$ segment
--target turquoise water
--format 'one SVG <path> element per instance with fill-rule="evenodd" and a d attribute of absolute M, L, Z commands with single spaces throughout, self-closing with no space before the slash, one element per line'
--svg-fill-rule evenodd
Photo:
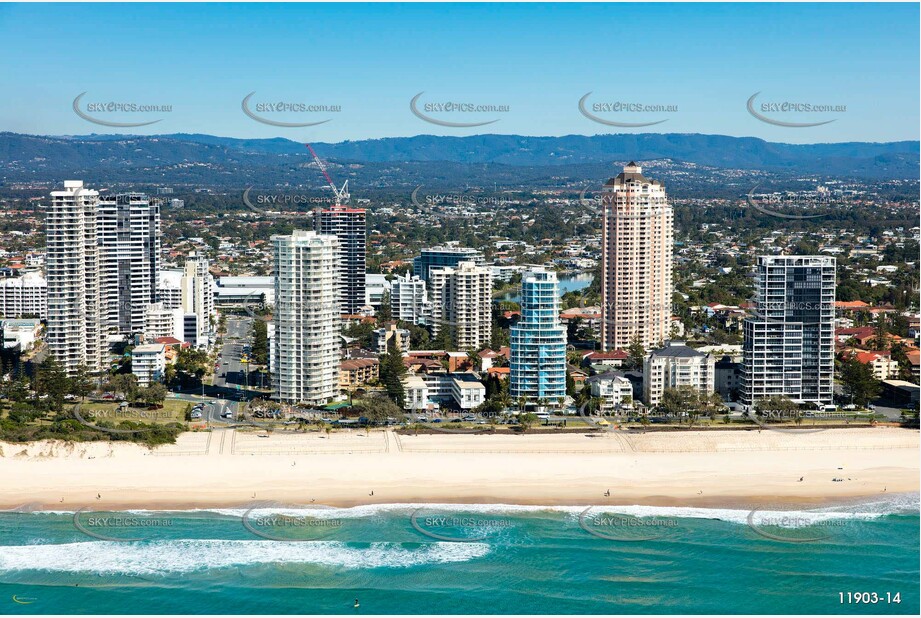
<path fill-rule="evenodd" d="M 592 283 L 593 277 L 592 273 L 584 272 L 571 275 L 560 275 L 558 284 L 560 296 L 572 291 L 577 291 L 586 288 Z M 520 287 L 509 291 L 501 297 L 502 301 L 520 303 Z"/>
<path fill-rule="evenodd" d="M 0 606 L 5 614 L 76 613 L 276 613 L 391 614 L 532 613 L 866 613 L 917 614 L 919 609 L 919 520 L 917 495 L 904 496 L 808 511 L 689 509 L 641 507 L 596 507 L 586 513 L 582 507 L 430 506 L 389 505 L 334 509 L 280 507 L 245 510 L 76 514 L 61 512 L 0 512 Z M 841 604 L 839 593 L 877 592 L 877 604 Z M 886 603 L 885 593 L 899 593 L 901 604 Z M 103 541 L 99 537 L 144 539 L 129 542 Z M 115 515 L 136 520 L 113 522 Z"/>

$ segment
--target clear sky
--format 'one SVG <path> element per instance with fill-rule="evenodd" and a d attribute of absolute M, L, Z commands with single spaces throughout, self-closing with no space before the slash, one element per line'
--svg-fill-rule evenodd
<path fill-rule="evenodd" d="M 757 137 L 791 143 L 915 140 L 919 135 L 919 4 L 269 4 L 1 4 L 0 9 L 0 131 L 49 134 L 194 132 L 236 137 L 285 137 L 298 140 L 327 141 L 427 134 L 463 136 L 481 133 L 548 135 L 647 132 L 707 133 Z M 97 113 L 93 117 L 121 121 L 163 119 L 155 125 L 129 129 L 102 127 L 77 116 L 72 102 L 82 91 L 81 110 L 96 102 L 172 105 L 168 113 Z M 290 122 L 332 120 L 316 127 L 286 128 L 261 124 L 242 113 L 241 100 L 255 90 L 250 108 L 273 101 L 341 106 L 341 112 L 261 113 L 261 117 Z M 806 128 L 779 127 L 756 119 L 746 110 L 747 99 L 760 90 L 756 105 L 785 101 L 846 106 L 846 111 L 797 114 L 767 111 L 762 115 L 783 121 L 832 123 Z M 508 106 L 507 113 L 428 113 L 423 105 L 442 101 Z M 614 128 L 588 120 L 578 109 L 579 99 L 589 92 L 586 108 L 598 117 L 616 121 L 668 121 L 646 128 Z M 678 107 L 669 113 L 610 112 L 593 105 L 617 101 Z M 486 127 L 456 128 L 426 122 L 410 112 L 410 99 L 424 90 L 416 109 L 430 117 L 459 123 L 500 119 Z"/>

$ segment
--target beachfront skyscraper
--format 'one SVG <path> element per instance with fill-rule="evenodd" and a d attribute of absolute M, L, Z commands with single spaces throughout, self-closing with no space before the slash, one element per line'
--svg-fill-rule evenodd
<path fill-rule="evenodd" d="M 310 404 L 327 404 L 338 396 L 340 348 L 340 302 L 338 281 L 340 266 L 339 240 L 334 236 L 296 230 L 290 235 L 272 235 L 275 290 L 273 353 L 273 382 L 275 399 L 286 402 L 302 402 Z"/>
<path fill-rule="evenodd" d="M 632 162 L 621 173 L 606 182 L 602 191 L 602 313 L 601 334 L 602 346 L 604 350 L 626 349 L 636 337 L 646 348 L 660 346 L 669 337 L 673 283 L 672 276 L 673 215 L 662 183 L 643 177 L 641 167 Z"/>
<path fill-rule="evenodd" d="M 831 403 L 833 397 L 834 347 L 835 258 L 824 256 L 758 256 L 753 314 L 744 320 L 743 361 L 741 399 L 746 405 L 757 404 L 758 400 L 773 396 L 785 396 L 799 402 Z"/>
<path fill-rule="evenodd" d="M 337 205 L 327 209 L 322 209 L 318 212 L 316 220 L 316 230 L 318 234 L 337 236 L 339 241 L 340 261 L 340 282 L 341 314 L 357 314 L 366 303 L 365 292 L 366 268 L 366 210 Z"/>
<path fill-rule="evenodd" d="M 211 319 L 214 312 L 213 277 L 210 273 L 208 260 L 206 256 L 193 252 L 188 256 L 180 282 L 181 292 L 181 307 L 186 316 L 194 315 L 195 325 L 195 340 L 191 342 L 198 345 L 207 344 L 211 328 Z"/>
<path fill-rule="evenodd" d="M 430 273 L 431 269 L 443 267 L 456 267 L 461 261 L 471 261 L 478 265 L 485 265 L 485 260 L 481 251 L 475 249 L 459 246 L 457 242 L 451 242 L 441 246 L 422 249 L 420 255 L 413 259 L 413 275 L 420 277 L 427 285 L 431 286 Z"/>
<path fill-rule="evenodd" d="M 492 272 L 489 267 L 479 266 L 474 261 L 461 261 L 454 267 L 439 267 L 429 269 L 432 299 L 432 336 L 446 335 L 456 350 L 478 350 L 489 343 L 492 335 Z"/>
<path fill-rule="evenodd" d="M 93 371 L 100 371 L 103 367 L 106 353 L 105 336 L 101 324 L 99 256 L 97 232 L 97 216 L 98 192 L 84 188 L 83 181 L 64 181 L 64 190 L 51 192 L 51 202 L 46 218 L 47 248 L 46 263 L 48 306 L 47 333 L 46 339 L 49 351 L 68 373 L 73 373 L 81 364 Z"/>
<path fill-rule="evenodd" d="M 558 405 L 560 398 L 566 397 L 566 329 L 560 321 L 560 298 L 556 273 L 540 268 L 533 268 L 522 273 L 521 306 L 521 319 L 511 327 L 510 394 L 512 398 L 526 397 L 532 404 L 541 398 L 551 405 Z"/>
<path fill-rule="evenodd" d="M 127 193 L 99 198 L 97 211 L 100 275 L 100 294 L 102 310 L 103 329 L 108 334 L 120 334 L 124 335 L 143 332 L 146 325 L 146 310 L 149 305 L 156 302 L 160 262 L 160 215 L 159 204 L 143 194 Z"/>

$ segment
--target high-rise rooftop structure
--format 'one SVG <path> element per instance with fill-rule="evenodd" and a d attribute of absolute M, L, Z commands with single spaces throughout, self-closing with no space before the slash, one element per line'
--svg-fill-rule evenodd
<path fill-rule="evenodd" d="M 211 319 L 215 311 L 214 304 L 214 280 L 209 270 L 209 262 L 207 257 L 193 252 L 188 256 L 180 283 L 181 287 L 181 306 L 184 313 L 188 315 L 193 313 L 196 317 L 196 335 L 194 343 L 199 345 L 207 344 L 211 328 Z"/>
<path fill-rule="evenodd" d="M 274 327 L 272 365 L 274 396 L 278 401 L 327 404 L 338 396 L 340 350 L 340 302 L 338 281 L 340 265 L 339 241 L 336 236 L 316 234 L 312 231 L 295 230 L 291 235 L 272 235 L 275 288 Z"/>
<path fill-rule="evenodd" d="M 160 215 L 159 204 L 142 193 L 126 193 L 100 198 L 97 207 L 100 271 L 100 294 L 103 311 L 103 327 L 107 334 L 130 334 L 143 332 L 145 328 L 145 313 L 148 306 L 156 302 L 160 260 Z"/>
<path fill-rule="evenodd" d="M 632 162 L 621 173 L 606 182 L 602 191 L 602 345 L 605 350 L 626 349 L 636 337 L 646 348 L 661 345 L 669 336 L 673 285 L 672 280 L 673 214 L 667 200 L 664 187 L 660 182 L 644 177 L 640 166 Z"/>
<path fill-rule="evenodd" d="M 97 224 L 97 208 L 99 192 L 85 188 L 83 181 L 64 181 L 64 190 L 51 192 L 51 203 L 46 216 L 47 248 L 46 266 L 48 297 L 47 342 L 50 352 L 69 374 L 74 373 L 79 365 L 85 365 L 91 372 L 103 369 L 106 353 L 106 340 L 102 325 L 100 301 L 100 269 Z"/>
<path fill-rule="evenodd" d="M 560 321 L 560 297 L 556 273 L 540 268 L 535 268 L 522 273 L 521 296 L 521 319 L 511 327 L 510 351 L 510 394 L 512 398 L 526 397 L 531 404 L 541 399 L 554 406 L 558 405 L 560 399 L 566 397 L 566 329 Z"/>
<path fill-rule="evenodd" d="M 458 350 L 479 349 L 490 342 L 492 331 L 492 273 L 490 268 L 476 265 L 474 261 L 461 261 L 454 267 L 443 267 L 433 268 L 429 271 L 432 299 L 432 333 L 437 337 L 440 333 L 447 332 L 454 348 Z"/>
<path fill-rule="evenodd" d="M 392 314 L 395 319 L 422 325 L 427 324 L 431 315 L 431 306 L 427 297 L 427 288 L 424 280 L 417 276 L 408 274 L 404 276 L 398 276 L 391 281 L 391 290 L 390 295 Z"/>
<path fill-rule="evenodd" d="M 366 303 L 365 292 L 366 270 L 366 239 L 367 235 L 365 210 L 341 205 L 337 205 L 330 208 L 318 210 L 316 221 L 316 230 L 318 234 L 336 236 L 339 241 L 340 261 L 341 259 L 339 290 L 341 301 L 341 314 L 357 314 Z"/>
<path fill-rule="evenodd" d="M 457 267 L 461 261 L 471 261 L 478 265 L 485 265 L 483 253 L 475 249 L 459 246 L 455 243 L 449 243 L 442 246 L 422 249 L 420 255 L 413 259 L 413 274 L 421 278 L 427 284 L 431 287 L 430 273 L 431 269 L 443 267 Z"/>
<path fill-rule="evenodd" d="M 786 396 L 798 402 L 831 403 L 833 398 L 834 346 L 835 258 L 826 256 L 758 256 L 753 314 L 744 320 L 742 387 L 740 397 L 743 403 L 757 406 L 757 401 L 773 396 Z"/>

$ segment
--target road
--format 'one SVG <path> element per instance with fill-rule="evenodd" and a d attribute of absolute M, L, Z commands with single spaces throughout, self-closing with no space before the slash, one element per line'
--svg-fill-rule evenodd
<path fill-rule="evenodd" d="M 201 391 L 196 390 L 189 393 L 172 393 L 170 397 L 198 404 L 203 403 L 203 419 L 215 425 L 232 423 L 238 417 L 240 401 L 264 395 L 255 389 L 247 391 L 244 387 L 246 382 L 246 364 L 241 362 L 244 346 L 251 344 L 251 337 L 253 317 L 228 316 L 227 329 L 214 371 L 213 385 L 205 385 Z M 232 413 L 232 418 L 223 418 L 221 415 L 229 409 Z"/>
<path fill-rule="evenodd" d="M 252 346 L 252 335 L 253 317 L 228 316 L 226 325 L 227 329 L 217 363 L 213 385 L 211 393 L 233 399 L 242 398 L 249 399 L 266 396 L 265 392 L 258 390 L 260 374 L 241 361 L 245 346 Z"/>
<path fill-rule="evenodd" d="M 203 404 L 203 417 L 200 421 L 206 421 L 215 424 L 226 424 L 231 423 L 238 417 L 239 409 L 239 402 L 224 399 L 207 395 L 203 398 L 201 395 L 182 393 L 169 393 L 170 398 L 188 402 L 194 405 Z M 234 415 L 230 418 L 224 418 L 220 415 L 228 410 Z"/>

